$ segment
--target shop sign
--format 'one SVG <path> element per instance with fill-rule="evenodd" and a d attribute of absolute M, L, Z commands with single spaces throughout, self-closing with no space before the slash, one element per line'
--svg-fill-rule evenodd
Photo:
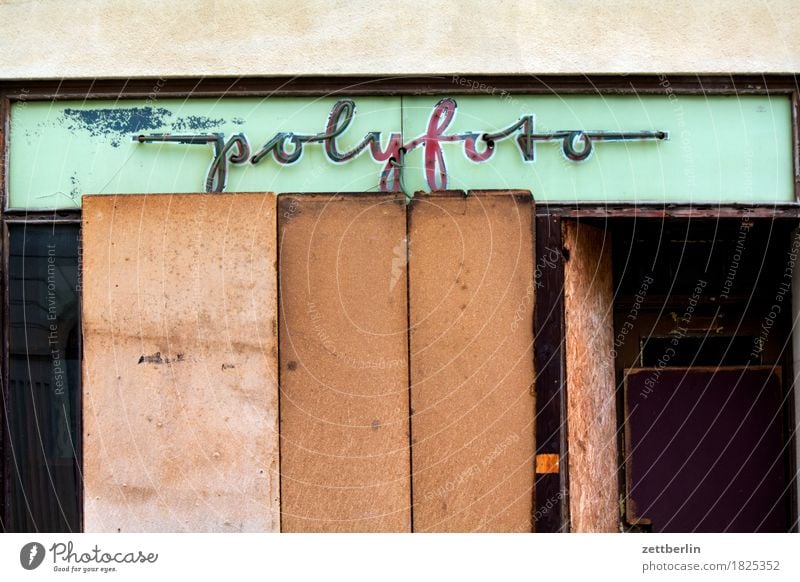
<path fill-rule="evenodd" d="M 96 101 L 20 101 L 12 103 L 8 140 L 7 208 L 36 210 L 80 207 L 83 195 L 100 194 L 206 192 L 403 192 L 410 196 L 432 190 L 530 189 L 537 202 L 782 203 L 794 201 L 790 98 L 786 95 L 710 96 L 659 95 L 480 95 L 360 97 L 241 97 Z"/>

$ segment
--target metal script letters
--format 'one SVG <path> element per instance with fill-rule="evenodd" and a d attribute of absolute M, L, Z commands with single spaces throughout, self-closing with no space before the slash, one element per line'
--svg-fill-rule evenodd
<path fill-rule="evenodd" d="M 191 145 L 213 145 L 213 158 L 206 177 L 205 189 L 209 192 L 222 192 L 226 188 L 229 164 L 257 164 L 270 156 L 279 164 L 286 166 L 299 163 L 306 145 L 321 144 L 328 160 L 337 164 L 343 164 L 357 157 L 367 150 L 374 161 L 384 163 L 379 180 L 379 189 L 384 192 L 397 192 L 401 190 L 400 181 L 404 156 L 418 147 L 423 149 L 425 180 L 432 191 L 447 189 L 447 168 L 442 144 L 462 142 L 464 153 L 469 160 L 480 163 L 491 160 L 498 142 L 514 138 L 524 163 L 535 162 L 536 142 L 560 142 L 562 154 L 570 161 L 579 162 L 589 159 L 597 141 L 615 142 L 639 140 L 668 140 L 668 133 L 664 131 L 613 132 L 607 131 L 567 130 L 539 133 L 534 130 L 535 114 L 527 114 L 504 129 L 490 133 L 469 131 L 452 134 L 446 133 L 456 116 L 457 102 L 452 98 L 444 98 L 432 109 L 425 133 L 405 143 L 400 133 L 391 133 L 384 148 L 381 131 L 368 132 L 359 144 L 343 152 L 337 142 L 352 124 L 356 111 L 355 101 L 343 98 L 333 105 L 323 132 L 315 134 L 302 134 L 291 132 L 279 132 L 251 155 L 251 148 L 245 133 L 236 133 L 226 139 L 223 133 L 195 134 L 143 134 L 133 136 L 133 140 L 140 143 L 167 142 Z"/>

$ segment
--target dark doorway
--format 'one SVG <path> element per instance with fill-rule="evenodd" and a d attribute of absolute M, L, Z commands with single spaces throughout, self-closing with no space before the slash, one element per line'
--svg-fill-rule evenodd
<path fill-rule="evenodd" d="M 658 532 L 786 532 L 795 529 L 794 464 L 791 371 L 791 275 L 792 223 L 743 217 L 739 219 L 709 220 L 621 220 L 613 223 L 615 294 L 615 363 L 618 385 L 621 437 L 621 489 L 625 494 L 625 520 L 631 529 Z"/>

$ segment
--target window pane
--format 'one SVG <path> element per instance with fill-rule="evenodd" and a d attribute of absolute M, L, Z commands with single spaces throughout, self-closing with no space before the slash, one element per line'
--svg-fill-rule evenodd
<path fill-rule="evenodd" d="M 9 452 L 10 464 L 7 477 L 10 481 L 10 531 L 75 532 L 80 529 L 79 504 L 80 485 L 79 472 L 80 445 L 79 436 L 80 375 L 79 274 L 79 225 L 9 225 L 9 321 L 8 394 Z"/>

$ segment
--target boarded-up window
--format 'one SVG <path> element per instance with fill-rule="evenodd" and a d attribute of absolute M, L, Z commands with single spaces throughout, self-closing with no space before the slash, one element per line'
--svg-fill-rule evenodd
<path fill-rule="evenodd" d="M 406 209 L 403 198 L 357 194 L 344 196 L 286 196 L 280 200 L 281 417 L 282 531 L 411 531 L 410 492 L 406 278 Z"/>
<path fill-rule="evenodd" d="M 266 194 L 245 195 L 189 195 L 86 197 L 83 210 L 85 367 L 84 372 L 84 437 L 85 527 L 87 531 L 278 531 L 279 519 L 277 408 L 277 308 L 275 195 Z"/>
<path fill-rule="evenodd" d="M 533 204 L 529 194 L 497 193 L 426 195 L 415 200 L 410 211 L 409 249 L 410 287 L 410 332 L 413 478 L 415 531 L 532 531 L 534 429 L 533 312 L 534 290 Z"/>
<path fill-rule="evenodd" d="M 423 196 L 408 207 L 402 195 L 283 195 L 277 207 L 274 195 L 190 195 L 87 197 L 84 204 L 85 458 L 85 526 L 87 531 L 444 531 L 530 532 L 533 528 L 534 430 L 533 310 L 534 304 L 534 207 L 529 192 L 480 192 Z"/>

